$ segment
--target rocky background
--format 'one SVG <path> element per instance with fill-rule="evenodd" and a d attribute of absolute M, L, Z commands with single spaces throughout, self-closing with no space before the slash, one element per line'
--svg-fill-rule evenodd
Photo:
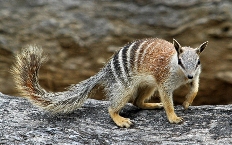
<path fill-rule="evenodd" d="M 105 1 L 83 0 L 73 1 L 75 0 L 38 0 L 34 1 L 28 0 L 0 0 L 0 92 L 12 95 L 17 95 L 12 78 L 9 72 L 14 60 L 14 54 L 22 48 L 30 44 L 36 44 L 43 47 L 44 51 L 49 57 L 48 62 L 41 68 L 40 75 L 40 82 L 43 87 L 51 91 L 62 91 L 71 84 L 74 84 L 93 75 L 100 69 L 113 53 L 125 44 L 136 39 L 151 37 L 157 37 L 165 39 L 171 42 L 173 38 L 179 41 L 181 45 L 196 47 L 205 41 L 209 41 L 209 45 L 202 54 L 201 59 L 203 67 L 201 77 L 200 87 L 198 95 L 193 105 L 212 104 L 232 104 L 232 10 L 232 2 L 229 0 L 191 0 L 187 1 L 183 0 L 121 0 L 116 1 L 112 0 Z M 174 99 L 176 104 L 182 104 L 187 89 L 184 87 L 176 92 Z M 100 90 L 95 97 L 101 99 L 103 95 Z"/>

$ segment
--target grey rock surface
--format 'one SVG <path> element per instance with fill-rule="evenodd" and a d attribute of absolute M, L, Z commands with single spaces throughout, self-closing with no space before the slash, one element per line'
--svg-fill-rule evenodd
<path fill-rule="evenodd" d="M 181 0 L 111 0 L 105 1 L 87 0 L 26 0 L 0 0 L 0 85 L 0 92 L 17 96 L 17 93 L 13 86 L 14 85 L 9 70 L 14 61 L 13 54 L 29 44 L 35 44 L 43 47 L 45 54 L 48 54 L 49 61 L 41 68 L 40 75 L 40 81 L 42 86 L 46 89 L 52 91 L 62 91 L 71 84 L 75 84 L 95 74 L 109 59 L 114 52 L 127 43 L 136 39 L 140 39 L 150 37 L 157 37 L 165 39 L 171 42 L 174 37 L 182 45 L 197 47 L 205 41 L 209 41 L 209 45 L 201 56 L 202 69 L 200 87 L 198 95 L 194 101 L 194 105 L 211 104 L 232 104 L 232 87 L 231 74 L 224 72 L 231 72 L 232 68 L 231 61 L 232 63 L 232 0 L 193 0 L 189 1 Z M 182 90 L 176 93 L 175 103 L 182 104 L 185 92 Z M 98 98 L 102 99 L 100 93 Z"/>
<path fill-rule="evenodd" d="M 0 144 L 228 144 L 232 144 L 232 105 L 202 106 L 193 106 L 185 112 L 181 106 L 176 106 L 175 108 L 178 115 L 183 117 L 185 121 L 181 124 L 172 124 L 168 123 L 165 113 L 163 109 L 157 110 L 142 110 L 129 104 L 122 110 L 121 115 L 130 118 L 134 124 L 131 128 L 120 128 L 116 126 L 109 116 L 107 109 L 109 102 L 107 101 L 98 101 L 90 99 L 79 109 L 70 114 L 53 115 L 43 111 L 33 106 L 26 99 L 3 95 L 0 92 Z"/>

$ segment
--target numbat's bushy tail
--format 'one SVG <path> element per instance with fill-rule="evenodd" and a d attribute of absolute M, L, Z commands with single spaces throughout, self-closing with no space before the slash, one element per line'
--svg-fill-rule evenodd
<path fill-rule="evenodd" d="M 144 109 L 152 109 L 164 107 L 169 121 L 171 123 L 178 123 L 182 122 L 182 118 L 177 116 L 174 111 L 172 96 L 175 89 L 184 84 L 189 84 L 190 90 L 183 104 L 184 108 L 186 109 L 190 106 L 198 92 L 199 82 L 199 77 L 201 70 L 200 55 L 207 45 L 207 41 L 196 48 L 183 47 L 175 40 L 173 40 L 173 44 L 165 40 L 153 38 L 134 41 L 124 46 L 116 53 L 113 56 L 97 74 L 71 87 L 66 91 L 57 93 L 47 92 L 41 88 L 38 82 L 38 72 L 41 65 L 45 60 L 45 58 L 42 54 L 42 49 L 35 46 L 30 46 L 22 50 L 16 57 L 16 62 L 12 70 L 12 72 L 17 88 L 21 94 L 30 100 L 35 104 L 49 111 L 55 112 L 70 112 L 81 106 L 88 97 L 92 89 L 98 84 L 103 85 L 107 96 L 110 100 L 110 105 L 108 110 L 111 117 L 116 124 L 121 127 L 129 127 L 132 123 L 128 118 L 124 118 L 119 115 L 120 110 L 124 107 L 127 102 L 132 101 L 135 106 Z M 146 103 L 146 100 L 150 98 L 156 90 L 159 92 L 161 103 Z"/>
<path fill-rule="evenodd" d="M 39 70 L 42 64 L 46 61 L 46 57 L 43 54 L 43 49 L 36 46 L 29 46 L 22 50 L 16 57 L 16 62 L 12 69 L 11 73 L 13 74 L 15 83 L 16 83 L 16 87 L 20 94 L 28 99 L 37 106 L 41 107 L 46 110 L 56 113 L 63 112 L 70 112 L 77 108 L 81 106 L 83 102 L 87 99 L 89 94 L 101 78 L 101 72 L 90 78 L 77 84 L 70 87 L 67 91 L 54 93 L 52 92 L 47 92 L 39 85 L 38 76 Z"/>

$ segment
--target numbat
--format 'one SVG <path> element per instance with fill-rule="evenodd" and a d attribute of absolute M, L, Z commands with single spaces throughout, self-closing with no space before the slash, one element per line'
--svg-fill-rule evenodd
<path fill-rule="evenodd" d="M 42 63 L 46 60 L 42 53 L 42 49 L 36 46 L 29 46 L 21 51 L 16 57 L 16 61 L 12 69 L 12 72 L 16 86 L 21 95 L 30 100 L 34 104 L 48 111 L 55 113 L 67 113 L 79 108 L 88 97 L 94 87 L 99 84 L 103 86 L 110 103 L 108 110 L 111 117 L 116 124 L 121 127 L 130 127 L 132 123 L 129 118 L 125 118 L 119 115 L 120 111 L 128 101 L 133 100 L 133 104 L 138 107 L 144 109 L 152 109 L 164 107 L 168 119 L 170 123 L 180 123 L 183 119 L 177 116 L 174 111 L 173 100 L 173 91 L 183 84 L 189 84 L 190 90 L 182 106 L 186 109 L 190 106 L 197 94 L 199 85 L 199 77 L 201 70 L 199 55 L 205 48 L 208 42 L 205 42 L 197 48 L 183 47 L 173 38 L 173 44 L 168 42 L 168 41 L 156 38 L 146 39 L 138 40 L 128 44 L 121 48 L 97 74 L 77 84 L 72 86 L 64 92 L 58 92 L 54 93 L 45 91 L 39 84 L 38 77 L 38 72 Z M 151 97 L 155 91 L 158 91 L 161 99 L 161 103 L 145 103 L 145 101 Z"/>

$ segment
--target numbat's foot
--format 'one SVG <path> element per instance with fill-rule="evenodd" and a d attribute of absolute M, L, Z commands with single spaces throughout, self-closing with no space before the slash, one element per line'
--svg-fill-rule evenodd
<path fill-rule="evenodd" d="M 129 118 L 125 118 L 120 116 L 118 113 L 119 112 L 114 112 L 113 110 L 109 109 L 109 112 L 111 117 L 116 124 L 120 127 L 126 127 L 127 128 L 131 126 L 132 124 L 132 123 Z"/>
<path fill-rule="evenodd" d="M 169 118 L 168 118 L 170 123 L 177 123 L 175 124 L 182 123 L 183 122 L 183 118 L 181 117 L 174 116 Z"/>
<path fill-rule="evenodd" d="M 189 104 L 186 100 L 182 105 L 186 111 L 189 107 L 190 105 L 190 102 Z"/>
<path fill-rule="evenodd" d="M 163 108 L 163 104 L 161 103 L 144 103 L 143 106 L 142 110 L 143 109 L 152 109 Z"/>
<path fill-rule="evenodd" d="M 113 119 L 116 124 L 121 127 L 126 127 L 127 128 L 131 126 L 132 124 L 132 123 L 129 118 L 124 118 L 120 116 L 117 117 Z"/>

